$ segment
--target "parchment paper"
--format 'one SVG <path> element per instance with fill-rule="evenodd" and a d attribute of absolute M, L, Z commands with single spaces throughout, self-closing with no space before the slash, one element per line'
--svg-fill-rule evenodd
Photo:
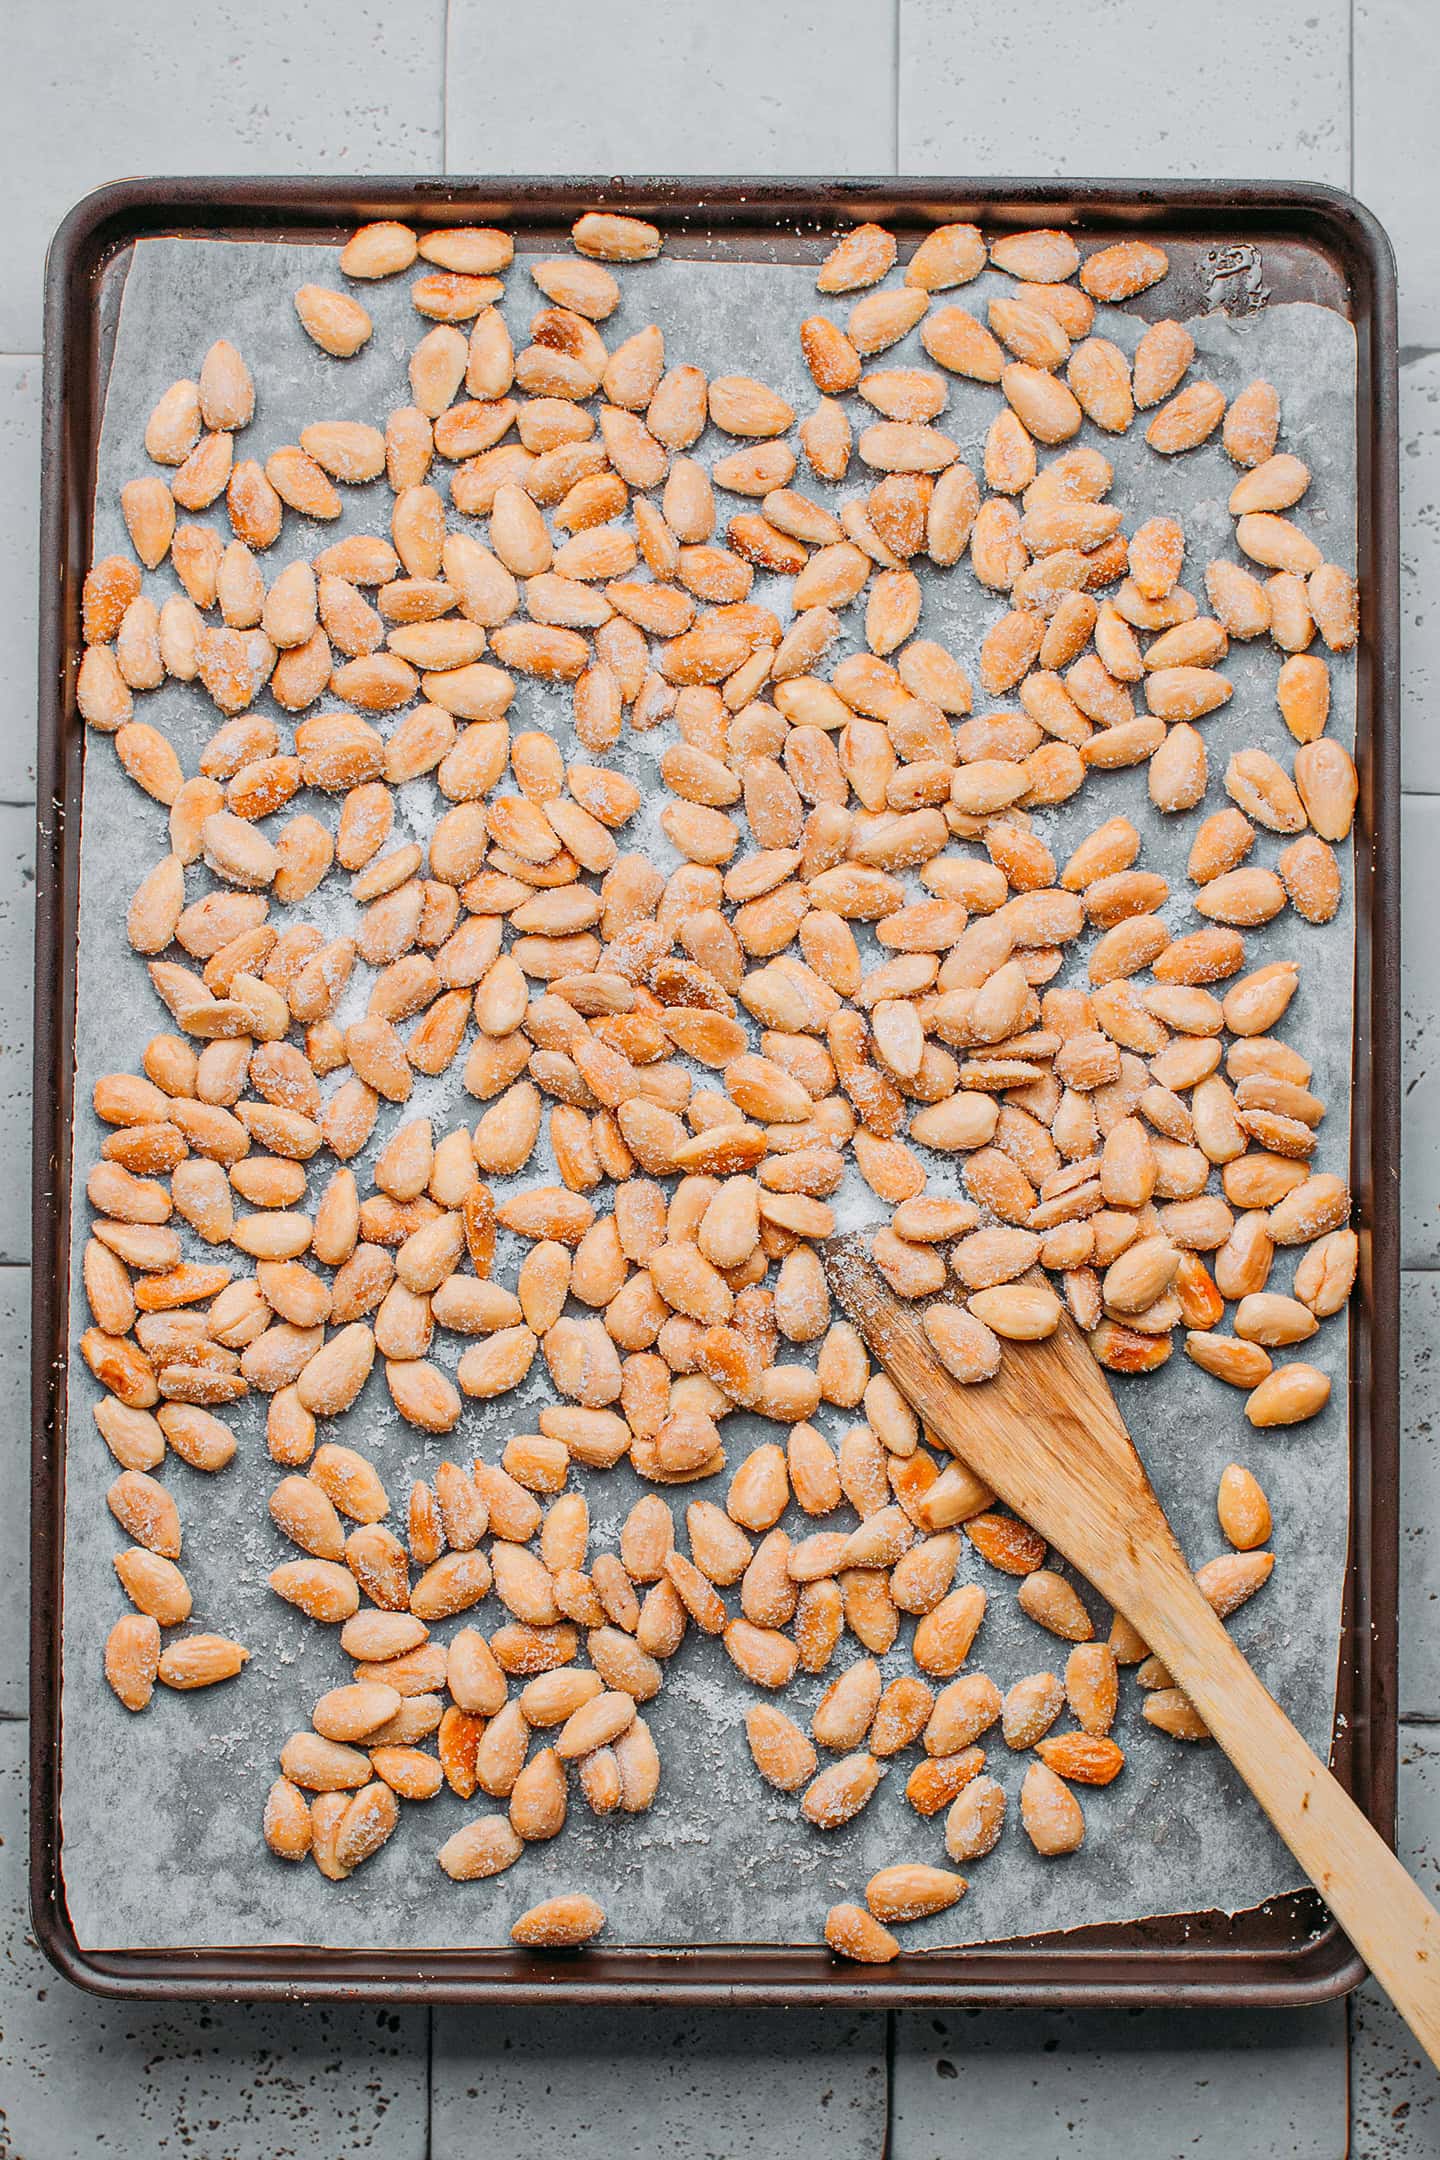
<path fill-rule="evenodd" d="M 913 1753 L 897 1759 L 867 1811 L 840 1832 L 820 1837 L 753 1770 L 741 1721 L 752 1695 L 718 1644 L 691 1632 L 647 1714 L 665 1765 L 650 1814 L 597 1821 L 575 1793 L 565 1831 L 490 1882 L 452 1886 L 432 1856 L 459 1823 L 498 1804 L 449 1794 L 411 1808 L 387 1848 L 342 1886 L 272 1859 L 261 1844 L 260 1815 L 281 1744 L 324 1690 L 351 1676 L 335 1638 L 269 1593 L 266 1573 L 292 1551 L 268 1521 L 263 1397 L 226 1412 L 242 1443 L 228 1471 L 208 1479 L 171 1458 L 162 1472 L 181 1508 L 194 1621 L 244 1641 L 254 1657 L 239 1681 L 126 1714 L 104 1686 L 100 1647 L 123 1602 L 110 1562 L 124 1541 L 103 1502 L 115 1468 L 90 1416 L 98 1392 L 79 1356 L 72 1361 L 65 1540 L 63 1796 L 65 1890 L 85 1948 L 286 1943 L 399 1947 L 503 1944 L 513 1916 L 540 1896 L 582 1886 L 602 1899 L 615 1943 L 813 1942 L 832 1900 L 857 1897 L 873 1868 L 901 1857 L 943 1862 L 943 1814 L 924 1823 L 902 1799 Z M 421 329 L 403 278 L 364 291 L 377 331 L 358 358 L 339 364 L 300 331 L 289 297 L 304 280 L 340 284 L 333 249 L 158 239 L 138 244 L 125 295 L 99 457 L 95 553 L 126 547 L 117 493 L 146 466 L 141 433 L 153 401 L 223 333 L 241 346 L 258 380 L 257 413 L 236 454 L 263 458 L 312 419 L 382 417 L 406 398 L 405 361 Z M 1181 1747 L 1147 1728 L 1128 1679 L 1116 1730 L 1128 1767 L 1108 1790 L 1082 1792 L 1089 1833 L 1077 1856 L 1041 1861 L 1018 1829 L 1014 1804 L 1026 1762 L 990 1733 L 987 1766 L 1011 1793 L 1011 1823 L 958 1908 L 907 1931 L 907 1944 L 937 1946 L 1172 1912 L 1243 1909 L 1300 1883 L 1296 1868 L 1216 1749 Z M 1304 1349 L 1335 1381 L 1330 1408 L 1306 1426 L 1257 1434 L 1243 1420 L 1243 1397 L 1175 1354 L 1158 1376 L 1116 1383 L 1122 1407 L 1192 1563 L 1222 1549 L 1213 1504 L 1220 1470 L 1234 1457 L 1256 1470 L 1274 1505 L 1276 1576 L 1231 1625 L 1261 1674 L 1322 1754 L 1331 1730 L 1347 1525 L 1346 1322 L 1334 1320 Z M 126 780 L 108 744 L 91 739 L 85 760 L 76 1105 L 73 1330 L 86 1324 L 77 1270 L 86 1230 L 85 1175 L 103 1136 L 87 1105 L 97 1074 L 137 1067 L 147 1039 L 170 1024 L 124 936 L 124 909 L 141 875 L 167 847 L 165 812 Z M 1232 396 L 1259 373 L 1281 387 L 1284 447 L 1306 459 L 1315 477 L 1297 517 L 1334 560 L 1353 561 L 1355 359 L 1350 325 L 1314 305 L 1195 322 L 1197 365 Z M 812 269 L 785 264 L 664 261 L 622 271 L 623 305 L 604 327 L 610 345 L 653 318 L 665 329 L 668 360 L 763 376 L 808 412 L 815 394 L 799 358 L 795 326 L 816 304 Z M 1348 849 L 1344 902 L 1335 923 L 1317 930 L 1289 912 L 1246 939 L 1252 964 L 1292 954 L 1305 962 L 1300 989 L 1279 1031 L 1314 1061 L 1313 1087 L 1330 1105 L 1316 1167 L 1344 1170 L 1347 1148 L 1354 924 Z M 442 1457 L 495 1459 L 549 1389 L 540 1359 L 518 1398 L 467 1407 L 454 1435 L 431 1440 L 397 1419 L 379 1369 L 337 1433 L 374 1457 L 396 1507 Z M 1085 428 L 1113 461 L 1127 521 L 1174 509 L 1188 532 L 1186 582 L 1202 599 L 1205 561 L 1234 551 L 1225 501 L 1235 473 L 1217 443 L 1172 461 Z M 1077 799 L 1037 821 L 1060 858 L 1103 818 L 1124 811 L 1144 832 L 1143 866 L 1169 875 L 1174 930 L 1197 928 L 1183 866 L 1198 814 L 1168 822 L 1149 808 L 1143 768 L 1092 777 Z M 1231 705 L 1204 722 L 1213 810 L 1230 750 L 1258 742 L 1291 760 L 1273 692 L 1281 656 L 1264 641 L 1230 649 Z M 991 1608 L 970 1663 L 1006 1686 L 1025 1673 L 1062 1667 L 1065 1648 L 1019 1613 L 1010 1583 L 964 1548 L 956 1580 L 984 1580 Z M 962 566 L 942 573 L 916 560 L 926 595 L 920 634 L 942 640 L 975 676 L 980 640 L 1001 606 Z M 168 683 L 136 708 L 170 734 L 190 772 L 217 719 L 200 688 Z M 383 484 L 347 492 L 344 524 L 320 530 L 290 513 L 264 572 L 344 531 L 385 529 L 391 497 Z M 671 865 L 653 764 L 674 728 L 622 743 L 615 761 L 647 785 L 647 806 L 621 839 Z M 479 1114 L 458 1080 L 464 1059 L 382 1116 L 360 1174 L 399 1119 L 430 1113 L 438 1133 Z M 576 1475 L 592 1509 L 592 1553 L 610 1547 L 640 1485 L 623 1469 Z M 976 470 L 997 393 L 950 377 L 945 426 Z M 520 680 L 510 720 L 570 739 L 568 693 Z M 296 911 L 331 932 L 356 914 L 339 878 Z M 1353 740 L 1353 666 L 1333 660 L 1332 735 Z M 538 298 L 519 258 L 504 307 L 519 347 Z M 403 790 L 397 826 L 425 836 L 436 800 L 427 781 Z M 724 1426 L 730 1466 L 781 1428 L 737 1416 Z M 799 1682 L 781 1699 L 801 1719 L 858 1645 L 847 1636 L 829 1675 Z M 841 488 L 821 490 L 802 465 L 796 484 L 838 503 L 869 484 L 857 460 Z M 1103 310 L 1096 329 L 1132 351 L 1143 325 Z M 841 1219 L 877 1221 L 881 1207 L 855 1177 Z M 682 1534 L 685 1503 L 725 1493 L 726 1477 L 670 1494 Z M 926 364 L 914 333 L 875 365 Z M 432 1356 L 452 1372 L 463 1342 L 438 1331 Z M 991 277 L 948 297 L 983 313 Z M 366 970 L 358 967 L 341 1020 L 364 1008 Z M 1252 861 L 1272 863 L 1282 843 L 1261 832 Z M 1085 936 L 1059 979 L 1084 981 Z M 852 1417 L 822 1409 L 817 1422 L 834 1438 Z M 907 1619 L 885 1675 L 906 1669 Z M 931 1190 L 947 1190 L 959 1171 L 937 1160 Z M 1272 1287 L 1287 1289 L 1295 1255 L 1281 1254 Z M 786 588 L 758 579 L 754 597 L 776 604 Z M 334 826 L 337 798 L 303 803 Z M 514 1240 L 495 1273 L 513 1282 Z M 494 1599 L 468 1617 L 494 1625 Z M 146 590 L 172 590 L 168 565 Z"/>

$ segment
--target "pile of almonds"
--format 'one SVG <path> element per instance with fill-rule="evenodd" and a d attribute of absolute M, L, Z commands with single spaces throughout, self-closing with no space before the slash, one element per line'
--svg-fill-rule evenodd
<path fill-rule="evenodd" d="M 1278 1038 L 1300 963 L 1248 964 L 1245 932 L 1289 910 L 1306 926 L 1334 917 L 1357 790 L 1353 762 L 1327 729 L 1332 654 L 1357 638 L 1356 587 L 1291 518 L 1311 475 L 1279 441 L 1277 391 L 1188 379 L 1195 346 L 1180 322 L 1152 322 L 1131 361 L 1093 321 L 1167 275 L 1163 249 L 1128 239 L 1081 257 L 1070 234 L 940 226 L 908 257 L 874 224 L 846 233 L 818 270 L 820 295 L 863 294 L 798 332 L 820 400 L 804 418 L 765 383 L 672 361 L 659 324 L 607 347 L 619 266 L 656 256 L 661 234 L 636 218 L 582 216 L 570 254 L 525 264 L 544 304 L 518 353 L 498 307 L 514 246 L 500 230 L 368 225 L 339 254 L 344 286 L 295 293 L 303 330 L 340 364 L 372 335 L 357 287 L 415 266 L 411 399 L 375 423 L 321 418 L 263 456 L 236 455 L 257 414 L 251 369 L 223 339 L 156 404 L 122 508 L 133 547 L 86 578 L 78 709 L 169 819 L 170 850 L 135 890 L 127 930 L 174 1028 L 93 1091 L 108 1137 L 90 1175 L 84 1358 L 104 1391 L 94 1418 L 120 1469 L 107 1500 L 128 1539 L 105 1671 L 125 1707 L 237 1675 L 249 1653 L 192 1619 L 166 1457 L 218 1474 L 236 1454 L 225 1406 L 266 1396 L 278 1595 L 337 1634 L 352 1671 L 283 1745 L 263 1824 L 271 1853 L 343 1880 L 440 1787 L 496 1800 L 439 1850 L 453 1879 L 493 1875 L 563 1827 L 573 1783 L 596 1815 L 648 1809 L 662 1765 L 641 1711 L 691 1627 L 720 1638 L 744 1681 L 772 1692 L 845 1656 L 806 1733 L 769 1699 L 746 1717 L 756 1767 L 820 1831 L 855 1817 L 895 1756 L 918 1749 L 905 1797 L 966 1863 L 995 1846 L 1008 1802 L 978 1743 L 991 1728 L 1028 1757 L 1019 1816 L 1040 1854 L 1073 1852 L 1086 1828 L 1074 1789 L 1114 1779 L 1119 1667 L 1138 1665 L 1148 1721 L 1181 1740 L 1206 1737 L 1187 1699 L 1118 1615 L 1106 1640 L 1040 1540 L 932 1438 L 832 1307 L 817 1251 L 850 1165 L 888 1215 L 872 1252 L 958 1379 L 980 1382 L 1069 1308 L 1111 1370 L 1154 1371 L 1182 1344 L 1266 1428 L 1313 1416 L 1330 1382 L 1287 1351 L 1345 1306 L 1357 1264 L 1344 1179 L 1313 1167 L 1324 1112 L 1303 1053 Z M 1114 812 L 1058 862 L 1033 816 L 1138 765 L 1160 812 L 1198 811 L 1211 784 L 1203 721 L 1230 698 L 1229 642 L 1269 637 L 1285 656 L 1258 744 L 1231 756 L 1189 848 L 1197 927 L 1174 936 L 1135 824 Z M 379 1357 L 398 1415 L 438 1438 L 545 1366 L 553 1397 L 492 1459 L 439 1460 L 400 1510 L 366 1454 L 332 1436 Z M 1149 450 L 1174 458 L 1219 435 L 1233 463 L 1234 547 L 1187 590 L 1181 522 L 1112 504 L 1105 443 L 1146 413 Z M 920 1863 L 884 1869 L 825 1932 L 843 1956 L 893 1957 L 892 1924 L 952 1905 L 964 1878 Z M 999 1686 L 968 1664 L 989 1595 L 961 1558 L 1017 1581 L 1020 1609 L 1069 1648 L 1064 1668 Z M 1225 1615 L 1269 1577 L 1270 1508 L 1252 1473 L 1232 1463 L 1216 1501 L 1229 1548 L 1197 1577 Z M 952 653 L 924 636 L 919 561 L 995 596 L 974 687 Z M 194 774 L 134 700 L 167 680 L 193 683 L 218 716 Z M 607 756 L 657 729 L 669 871 L 625 837 L 646 797 Z M 593 1551 L 582 1473 L 626 1460 L 648 1485 L 611 1551 Z M 979 476 L 941 425 L 951 376 L 997 387 Z M 666 1488 L 718 1476 L 733 1409 L 780 1428 L 685 1512 L 683 1550 Z M 449 1072 L 484 1106 L 474 1125 L 379 1118 Z M 517 1942 L 580 1942 L 604 1924 L 592 1899 L 561 1898 L 516 1922 Z M 533 685 L 568 685 L 581 761 L 520 718 Z M 326 538 L 353 487 L 385 478 L 389 528 Z M 423 781 L 440 803 L 424 844 L 397 831 L 397 791 Z M 943 297 L 989 268 L 1014 280 L 985 318 Z M 345 877 L 354 928 L 327 935 L 305 902 Z M 265 552 L 298 523 L 305 549 L 268 579 Z M 914 332 L 932 366 L 873 363 Z M 813 1420 L 825 1407 L 859 1416 L 833 1445 Z M 1300 1251 L 1289 1291 L 1269 1287 L 1279 1249 Z M 907 1671 L 881 1672 L 910 1616 Z M 555 1181 L 525 1178 L 544 1136 Z M 694 457 L 707 424 L 734 447 Z"/>

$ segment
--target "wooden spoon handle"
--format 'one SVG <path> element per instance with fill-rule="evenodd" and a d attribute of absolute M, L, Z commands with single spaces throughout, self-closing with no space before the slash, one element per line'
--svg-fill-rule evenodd
<path fill-rule="evenodd" d="M 1166 1583 L 1165 1602 L 1135 1620 L 1192 1702 L 1433 2062 L 1440 2068 L 1440 1918 L 1398 1859 L 1269 1694 L 1198 1590 Z"/>

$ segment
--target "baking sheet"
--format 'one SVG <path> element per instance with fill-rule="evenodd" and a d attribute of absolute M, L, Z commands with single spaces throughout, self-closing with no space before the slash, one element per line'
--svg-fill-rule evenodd
<path fill-rule="evenodd" d="M 289 1549 L 268 1522 L 262 1400 L 229 1412 L 242 1450 L 218 1480 L 170 1463 L 199 1625 L 237 1635 L 255 1654 L 241 1680 L 203 1695 L 158 1697 L 145 1718 L 129 1719 L 103 1685 L 99 1645 L 122 1603 L 109 1563 L 121 1541 L 102 1501 L 114 1468 L 89 1415 L 98 1391 L 78 1359 L 70 1370 L 62 1737 L 65 1892 L 84 1949 L 276 1943 L 399 1948 L 501 1945 L 514 1912 L 553 1889 L 588 1887 L 606 1904 L 613 1941 L 634 1944 L 814 1942 L 824 1908 L 895 1856 L 943 1860 L 943 1816 L 925 1825 L 903 1803 L 904 1757 L 858 1821 L 822 1839 L 755 1776 L 741 1722 L 751 1694 L 717 1644 L 690 1636 L 647 1713 L 666 1771 L 650 1815 L 597 1823 L 577 1799 L 564 1833 L 491 1883 L 451 1886 L 430 1857 L 456 1825 L 493 1804 L 443 1796 L 405 1815 L 394 1840 L 346 1885 L 270 1860 L 258 1823 L 280 1744 L 321 1692 L 350 1674 L 331 1636 L 273 1598 L 264 1578 Z M 404 279 L 365 292 L 377 333 L 357 359 L 336 364 L 309 344 L 288 305 L 300 282 L 338 282 L 333 249 L 166 239 L 138 244 L 126 289 L 98 463 L 95 552 L 125 546 L 118 488 L 146 467 L 140 436 L 151 404 L 222 333 L 241 345 L 258 379 L 257 415 L 237 449 L 262 458 L 314 418 L 376 418 L 405 398 L 404 362 L 420 330 Z M 1231 1623 L 1239 1640 L 1313 1745 L 1328 1748 L 1347 1534 L 1346 1331 L 1335 1321 L 1306 1348 L 1337 1384 L 1326 1413 L 1291 1433 L 1252 1434 L 1239 1396 L 1177 1357 L 1156 1377 L 1117 1383 L 1123 1409 L 1188 1554 L 1198 1563 L 1220 1548 L 1212 1505 L 1220 1468 L 1234 1456 L 1257 1470 L 1276 1510 L 1276 1580 Z M 1170 1912 L 1242 1909 L 1301 1882 L 1294 1865 L 1216 1751 L 1178 1748 L 1145 1726 L 1131 1685 L 1116 1729 L 1130 1760 L 1115 1786 L 1083 1795 L 1090 1835 L 1078 1856 L 1043 1863 L 1013 1827 L 956 1909 L 907 1932 L 907 1947 L 972 1942 Z M 84 1175 L 102 1137 L 87 1103 L 97 1073 L 134 1068 L 149 1036 L 168 1024 L 123 936 L 124 907 L 140 874 L 165 847 L 164 816 L 95 744 L 84 788 L 75 1145 L 77 1266 L 85 1231 Z M 1353 561 L 1355 358 L 1351 326 L 1329 310 L 1297 305 L 1196 322 L 1197 365 L 1232 394 L 1263 372 L 1282 389 L 1284 442 L 1315 474 L 1300 517 L 1334 560 Z M 607 343 L 658 319 L 672 359 L 763 375 L 807 411 L 815 396 L 795 350 L 794 326 L 815 304 L 811 271 L 790 264 L 662 261 L 626 270 Z M 1296 955 L 1306 967 L 1281 1031 L 1315 1061 L 1314 1087 L 1330 1105 L 1318 1166 L 1341 1169 L 1347 1156 L 1354 907 L 1347 868 L 1345 905 L 1322 930 L 1288 915 L 1246 938 L 1254 961 Z M 514 1398 L 467 1410 L 449 1441 L 424 1437 L 397 1420 L 378 1372 L 338 1432 L 373 1455 L 395 1503 L 446 1454 L 495 1457 L 547 1391 L 542 1366 Z M 1129 519 L 1172 508 L 1186 521 L 1192 590 L 1212 553 L 1232 551 L 1225 501 L 1234 473 L 1217 444 L 1173 462 L 1155 459 L 1138 430 L 1106 448 Z M 1092 778 L 1078 800 L 1037 821 L 1059 856 L 1104 817 L 1124 811 L 1144 833 L 1141 864 L 1171 877 L 1173 927 L 1194 928 L 1182 869 L 1195 817 L 1168 824 L 1149 809 L 1142 769 Z M 1214 809 L 1228 752 L 1256 741 L 1289 758 L 1272 691 L 1280 655 L 1237 645 L 1225 667 L 1237 690 L 1226 711 L 1205 721 Z M 1061 1661 L 1062 1647 L 1017 1612 L 1012 1586 L 966 1555 L 957 1578 L 985 1580 L 992 1604 L 972 1661 L 1001 1684 Z M 980 640 L 1000 605 L 969 576 L 921 566 L 924 634 L 942 640 L 975 675 Z M 204 694 L 171 683 L 139 702 L 192 768 L 215 720 Z M 367 1162 L 400 1118 L 429 1113 L 439 1131 L 478 1114 L 453 1071 L 381 1117 Z M 639 1483 L 619 1470 L 578 1475 L 592 1510 L 592 1552 L 612 1545 Z M 952 379 L 944 424 L 974 467 L 996 403 L 994 392 Z M 521 680 L 511 718 L 568 739 L 569 694 Z M 349 493 L 343 530 L 384 528 L 390 501 L 384 485 Z M 1332 734 L 1353 738 L 1354 664 L 1333 661 Z M 671 730 L 622 743 L 614 759 L 644 783 Z M 674 860 L 655 823 L 662 798 L 652 775 L 645 809 L 623 838 Z M 266 563 L 266 575 L 324 540 L 293 516 Z M 519 343 L 536 301 L 520 262 L 504 306 Z M 354 913 L 344 892 L 324 890 L 297 913 L 336 928 Z M 774 1427 L 737 1416 L 725 1424 L 730 1466 Z M 403 792 L 399 820 L 422 838 L 434 806 L 425 783 Z M 992 1734 L 987 1765 L 1015 1795 L 1024 1766 Z M 1142 325 L 1105 310 L 1096 329 L 1132 350 Z M 841 1219 L 875 1220 L 879 1206 L 857 1180 Z M 787 1690 L 785 1705 L 801 1716 L 826 1685 L 823 1678 Z M 857 468 L 837 491 L 801 484 L 836 501 L 864 490 Z M 880 363 L 925 362 L 913 335 Z M 461 1342 L 438 1335 L 434 1356 L 452 1371 Z M 725 1478 L 670 1496 L 724 1498 Z M 1252 860 L 1272 862 L 1281 843 L 1262 833 Z M 983 310 L 989 279 L 954 297 Z M 816 1422 L 837 1435 L 850 1417 L 822 1410 Z M 937 1162 L 931 1189 L 944 1189 L 955 1167 Z M 1087 938 L 1060 978 L 1075 979 Z M 337 803 L 306 804 L 333 823 Z M 495 1269 L 513 1279 L 517 1247 Z M 72 1323 L 86 1324 L 76 1282 Z"/>

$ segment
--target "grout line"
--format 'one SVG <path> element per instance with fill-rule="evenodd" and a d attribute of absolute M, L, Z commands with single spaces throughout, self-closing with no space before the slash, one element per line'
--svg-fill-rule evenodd
<path fill-rule="evenodd" d="M 885 2047 L 884 2053 L 885 2097 L 884 2127 L 879 2160 L 892 2160 L 894 2143 L 895 2071 L 897 2024 L 897 2013 L 892 2007 L 886 2014 Z"/>

